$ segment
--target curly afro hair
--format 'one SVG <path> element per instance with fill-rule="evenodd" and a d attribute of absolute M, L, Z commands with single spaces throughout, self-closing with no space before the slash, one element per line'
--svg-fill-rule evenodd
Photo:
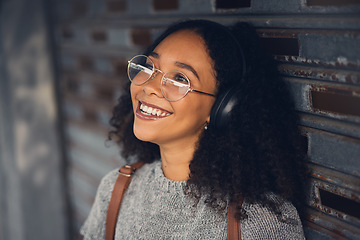
<path fill-rule="evenodd" d="M 187 182 L 184 192 L 198 201 L 202 195 L 207 196 L 206 203 L 221 213 L 224 209 L 227 201 L 237 201 L 241 197 L 246 198 L 247 203 L 261 203 L 280 216 L 281 201 L 276 201 L 268 197 L 268 193 L 275 193 L 281 199 L 292 202 L 302 218 L 306 201 L 307 177 L 306 153 L 298 127 L 298 117 L 294 109 L 294 105 L 286 84 L 281 78 L 277 70 L 276 62 L 266 54 L 253 27 L 246 23 L 238 23 L 230 27 L 206 20 L 186 20 L 172 25 L 150 45 L 144 54 L 148 54 L 155 49 L 160 42 L 172 33 L 185 29 L 193 31 L 203 38 L 209 54 L 213 61 L 216 74 L 218 96 L 231 87 L 240 86 L 238 102 L 231 113 L 227 128 L 220 132 L 210 124 L 207 130 L 203 132 L 199 138 L 193 158 L 189 166 L 190 170 L 190 177 Z M 114 109 L 110 123 L 114 129 L 109 134 L 109 138 L 115 137 L 122 148 L 122 154 L 125 159 L 136 157 L 138 161 L 152 162 L 160 158 L 159 147 L 155 144 L 138 140 L 133 133 L 133 117 L 129 86 L 129 82 L 126 87 L 126 92 L 119 99 Z M 238 218 L 246 218 L 246 212 L 239 204 L 238 209 Z M 242 69 L 244 58 L 246 63 L 246 69 Z"/>

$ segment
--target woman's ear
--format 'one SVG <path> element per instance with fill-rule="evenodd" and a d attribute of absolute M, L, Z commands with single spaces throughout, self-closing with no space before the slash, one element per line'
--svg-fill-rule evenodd
<path fill-rule="evenodd" d="M 206 123 L 209 124 L 210 122 L 210 115 L 209 115 L 206 120 Z"/>

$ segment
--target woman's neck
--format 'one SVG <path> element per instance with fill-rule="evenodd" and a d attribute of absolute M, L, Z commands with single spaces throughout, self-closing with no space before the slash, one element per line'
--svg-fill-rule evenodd
<path fill-rule="evenodd" d="M 178 181 L 184 181 L 188 179 L 190 171 L 189 169 L 189 165 L 193 157 L 194 151 L 194 146 L 190 146 L 181 148 L 161 147 L 160 145 L 160 150 L 162 163 L 162 167 L 165 177 L 171 180 Z"/>

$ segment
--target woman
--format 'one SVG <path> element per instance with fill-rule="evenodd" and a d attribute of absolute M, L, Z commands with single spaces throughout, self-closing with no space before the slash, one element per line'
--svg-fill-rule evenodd
<path fill-rule="evenodd" d="M 227 239 L 227 209 L 230 201 L 237 203 L 237 218 L 241 220 L 241 239 L 304 239 L 299 213 L 302 214 L 305 199 L 306 175 L 305 155 L 302 147 L 302 141 L 297 128 L 297 118 L 285 84 L 280 80 L 274 64 L 261 48 L 254 31 L 248 24 L 238 24 L 230 28 L 206 20 L 189 20 L 172 25 L 141 55 L 129 60 L 128 73 L 131 83 L 129 92 L 120 98 L 111 121 L 114 130 L 109 135 L 116 138 L 122 148 L 125 159 L 134 159 L 148 163 L 135 172 L 122 202 L 116 227 L 115 239 Z M 104 239 L 106 213 L 114 184 L 119 172 L 115 169 L 103 178 L 90 214 L 81 231 L 86 239 Z M 234 94 L 228 106 L 223 108 L 219 104 L 227 93 Z"/>

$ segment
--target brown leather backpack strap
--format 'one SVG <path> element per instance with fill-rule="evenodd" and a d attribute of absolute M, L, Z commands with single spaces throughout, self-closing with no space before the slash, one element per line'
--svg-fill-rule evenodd
<path fill-rule="evenodd" d="M 122 199 L 130 183 L 131 179 L 133 173 L 145 163 L 143 162 L 139 162 L 130 166 L 128 165 L 123 166 L 119 171 L 119 175 L 115 183 L 113 191 L 111 197 L 107 213 L 106 223 L 105 240 L 113 240 L 115 235 L 115 229 L 119 211 Z"/>
<path fill-rule="evenodd" d="M 240 220 L 237 220 L 235 217 L 237 203 L 235 202 L 230 202 L 228 208 L 227 227 L 227 239 L 230 240 L 241 240 L 241 229 Z M 240 206 L 241 206 L 243 202 L 243 198 L 240 198 Z"/>

